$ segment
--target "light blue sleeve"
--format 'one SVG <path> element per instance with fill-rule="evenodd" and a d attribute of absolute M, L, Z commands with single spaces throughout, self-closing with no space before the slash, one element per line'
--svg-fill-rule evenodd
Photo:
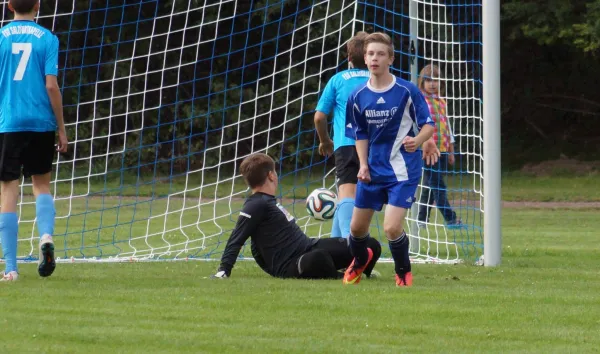
<path fill-rule="evenodd" d="M 360 109 L 356 102 L 356 95 L 352 94 L 348 99 L 346 109 L 346 128 L 345 133 L 346 137 L 351 138 L 355 140 L 364 140 L 368 139 L 368 126 L 365 118 L 363 114 L 361 114 Z"/>
<path fill-rule="evenodd" d="M 336 90 L 335 85 L 336 87 L 337 76 L 333 76 L 329 81 L 326 86 L 317 104 L 316 111 L 322 112 L 328 115 L 330 114 L 335 106 L 336 94 Z"/>
<path fill-rule="evenodd" d="M 58 62 L 59 42 L 58 38 L 54 35 L 52 35 L 47 42 L 46 54 L 45 63 L 45 75 L 51 75 L 58 76 Z"/>

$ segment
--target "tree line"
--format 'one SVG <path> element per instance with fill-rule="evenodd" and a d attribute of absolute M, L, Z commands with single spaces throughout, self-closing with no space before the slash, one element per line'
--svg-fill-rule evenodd
<path fill-rule="evenodd" d="M 395 74 L 411 79 L 409 67 L 414 59 L 409 35 L 408 1 L 395 1 L 392 5 L 360 0 L 357 7 L 343 8 L 345 1 L 331 1 L 317 6 L 309 0 L 226 2 L 165 0 L 116 3 L 105 0 L 85 0 L 74 2 L 57 0 L 42 2 L 41 14 L 58 14 L 39 18 L 41 24 L 54 30 L 61 42 L 59 62 L 67 123 L 77 123 L 77 130 L 70 128 L 71 140 L 77 139 L 75 157 L 84 158 L 108 152 L 109 164 L 115 168 L 158 169 L 170 173 L 199 168 L 233 168 L 237 156 L 266 147 L 287 168 L 300 169 L 322 161 L 315 150 L 316 136 L 312 126 L 313 110 L 327 79 L 347 65 L 342 51 L 335 50 L 343 38 L 349 38 L 357 29 L 384 30 L 393 36 L 397 52 Z M 530 1 L 506 0 L 502 2 L 502 125 L 503 167 L 516 168 L 526 163 L 556 158 L 561 155 L 583 159 L 593 159 L 599 157 L 600 103 L 597 80 L 600 75 L 600 0 L 571 0 Z M 451 6 L 457 1 L 447 1 L 446 20 L 453 22 L 464 44 L 459 48 L 441 48 L 420 44 L 421 55 L 440 55 L 439 51 L 457 52 L 475 62 L 480 61 L 480 18 L 465 6 Z M 478 121 L 464 119 L 462 130 L 480 136 Z M 460 111 L 478 115 L 478 107 L 456 103 Z M 480 65 L 473 64 L 462 74 L 480 77 Z M 443 40 L 449 29 L 439 26 L 430 31 Z M 481 86 L 448 88 L 476 94 Z M 106 160 L 90 158 L 86 164 L 104 164 Z M 440 15 L 430 10 L 431 19 L 441 21 Z M 352 24 L 354 15 L 362 21 Z"/>

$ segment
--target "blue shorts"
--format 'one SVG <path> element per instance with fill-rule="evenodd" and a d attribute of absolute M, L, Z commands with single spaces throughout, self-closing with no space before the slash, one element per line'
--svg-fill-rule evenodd
<path fill-rule="evenodd" d="M 415 196 L 418 185 L 418 181 L 410 181 L 379 183 L 364 183 L 359 181 L 357 185 L 355 204 L 357 208 L 377 210 L 375 211 L 381 211 L 384 204 L 388 204 L 400 208 L 410 209 L 415 200 Z"/>

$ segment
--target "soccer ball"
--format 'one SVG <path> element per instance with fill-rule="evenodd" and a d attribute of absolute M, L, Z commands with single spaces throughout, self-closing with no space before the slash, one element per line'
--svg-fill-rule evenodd
<path fill-rule="evenodd" d="M 336 210 L 337 206 L 337 195 L 333 192 L 325 188 L 318 188 L 313 191 L 306 199 L 306 207 L 309 215 L 313 217 L 317 220 L 322 221 L 332 219 Z"/>

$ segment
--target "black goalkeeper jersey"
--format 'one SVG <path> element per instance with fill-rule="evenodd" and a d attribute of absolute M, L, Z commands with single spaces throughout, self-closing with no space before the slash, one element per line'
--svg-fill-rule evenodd
<path fill-rule="evenodd" d="M 295 222 L 294 217 L 277 202 L 274 196 L 258 192 L 247 198 L 223 253 L 219 269 L 225 272 L 229 276 L 240 252 L 241 248 L 249 237 L 251 238 L 251 248 L 252 254 L 259 266 L 270 275 L 278 277 L 282 276 L 292 260 L 307 252 L 318 240 L 307 237 Z"/>

